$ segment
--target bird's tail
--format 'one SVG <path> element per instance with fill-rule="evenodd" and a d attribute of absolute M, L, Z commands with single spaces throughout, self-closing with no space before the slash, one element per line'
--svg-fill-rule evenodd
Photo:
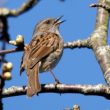
<path fill-rule="evenodd" d="M 41 91 L 41 84 L 39 82 L 39 64 L 40 63 L 36 64 L 36 66 L 31 69 L 30 68 L 27 72 L 28 76 L 28 82 L 27 95 L 28 96 L 30 97 L 34 95 L 40 91 Z"/>

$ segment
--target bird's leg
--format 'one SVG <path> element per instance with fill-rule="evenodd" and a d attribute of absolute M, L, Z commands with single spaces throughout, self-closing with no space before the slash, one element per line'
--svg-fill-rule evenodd
<path fill-rule="evenodd" d="M 51 69 L 49 70 L 54 79 L 57 84 L 60 84 L 60 82 Z"/>

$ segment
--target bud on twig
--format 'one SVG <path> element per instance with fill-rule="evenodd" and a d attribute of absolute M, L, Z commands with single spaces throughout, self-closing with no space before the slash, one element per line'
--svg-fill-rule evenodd
<path fill-rule="evenodd" d="M 79 105 L 74 105 L 72 110 L 80 110 L 80 109 Z"/>
<path fill-rule="evenodd" d="M 16 43 L 17 45 L 24 44 L 24 39 L 22 35 L 18 35 L 16 39 Z"/>
<path fill-rule="evenodd" d="M 24 39 L 22 35 L 18 35 L 16 39 L 16 40 L 9 41 L 9 43 L 15 46 L 25 45 L 24 44 Z"/>
<path fill-rule="evenodd" d="M 10 80 L 12 78 L 11 71 L 13 67 L 12 63 L 10 62 L 6 63 L 4 63 L 2 67 L 2 77 L 6 80 Z"/>
<path fill-rule="evenodd" d="M 9 44 L 16 46 L 16 41 L 12 40 L 8 42 L 10 43 Z"/>
<path fill-rule="evenodd" d="M 12 77 L 11 72 L 6 72 L 4 73 L 3 73 L 2 77 L 6 80 L 11 80 Z"/>
<path fill-rule="evenodd" d="M 6 72 L 10 72 L 12 70 L 13 66 L 11 62 L 7 62 L 9 63 L 4 63 L 2 67 L 3 73 Z"/>

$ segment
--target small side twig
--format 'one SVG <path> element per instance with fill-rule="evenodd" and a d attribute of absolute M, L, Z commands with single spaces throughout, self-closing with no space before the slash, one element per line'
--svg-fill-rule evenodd
<path fill-rule="evenodd" d="M 105 9 L 109 11 L 110 11 L 110 5 L 109 1 L 105 1 L 104 3 L 95 3 L 88 5 L 91 7 L 100 7 Z"/>
<path fill-rule="evenodd" d="M 78 105 L 74 105 L 73 108 L 64 108 L 64 110 L 80 110 L 80 106 Z"/>
<path fill-rule="evenodd" d="M 4 50 L 0 50 L 0 55 L 7 54 L 15 52 L 23 51 L 23 49 L 19 48 L 13 48 L 15 49 Z"/>

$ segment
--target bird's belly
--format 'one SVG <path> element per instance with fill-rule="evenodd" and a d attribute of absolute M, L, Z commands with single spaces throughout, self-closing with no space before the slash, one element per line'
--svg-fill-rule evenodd
<path fill-rule="evenodd" d="M 60 51 L 59 55 L 55 55 L 57 54 L 54 52 L 52 53 L 47 57 L 43 59 L 42 59 L 40 67 L 40 71 L 39 69 L 40 73 L 48 71 L 54 68 L 58 63 L 61 58 L 63 51 L 64 50 Z"/>

